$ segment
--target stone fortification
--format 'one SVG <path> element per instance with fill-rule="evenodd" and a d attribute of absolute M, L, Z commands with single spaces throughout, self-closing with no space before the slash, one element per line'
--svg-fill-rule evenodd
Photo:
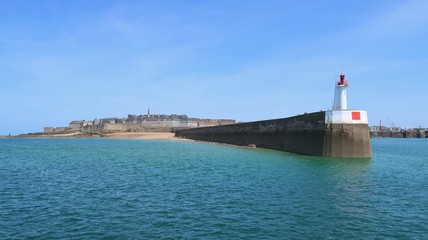
<path fill-rule="evenodd" d="M 313 113 L 286 118 L 253 122 L 211 127 L 188 129 L 176 131 L 176 136 L 190 139 L 231 144 L 245 146 L 253 146 L 290 152 L 308 155 L 335 157 L 358 157 L 367 158 L 372 156 L 368 124 L 360 120 L 341 121 L 341 123 L 337 123 L 334 114 L 325 111 Z M 363 118 L 364 112 L 358 110 Z M 349 114 L 355 113 L 357 111 L 349 111 Z M 347 115 L 347 111 L 343 116 Z"/>
<path fill-rule="evenodd" d="M 58 133 L 81 132 L 99 132 L 103 133 L 120 132 L 172 132 L 178 129 L 184 129 L 198 127 L 216 126 L 221 125 L 232 124 L 236 122 L 235 120 L 227 119 L 211 119 L 189 118 L 186 114 L 181 115 L 173 114 L 169 115 L 163 114 L 149 114 L 137 115 L 128 114 L 127 118 L 106 118 L 90 120 L 77 120 L 70 122 L 69 127 L 59 127 L 55 128 L 51 127 L 45 127 L 44 132 L 47 134 Z"/>

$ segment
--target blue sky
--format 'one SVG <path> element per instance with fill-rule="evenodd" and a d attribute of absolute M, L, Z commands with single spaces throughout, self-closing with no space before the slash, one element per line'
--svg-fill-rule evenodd
<path fill-rule="evenodd" d="M 343 69 L 350 84 L 348 91 L 348 108 L 368 110 L 370 125 L 378 124 L 381 119 L 383 124 L 407 127 L 428 127 L 428 114 L 426 103 L 428 70 L 428 1 L 369 0 L 365 1 L 278 1 L 274 0 L 254 1 L 177 1 L 45 0 L 15 0 L 2 2 L 0 9 L 0 135 L 42 131 L 45 126 L 67 126 L 71 120 L 110 117 L 124 117 L 128 114 L 143 114 L 149 106 L 152 113 L 181 114 L 203 118 L 228 118 L 245 121 L 279 118 L 331 108 L 333 100 L 334 82 Z"/>

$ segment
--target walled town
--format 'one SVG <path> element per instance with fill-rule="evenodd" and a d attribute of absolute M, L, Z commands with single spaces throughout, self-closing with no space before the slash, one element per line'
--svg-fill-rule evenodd
<path fill-rule="evenodd" d="M 168 115 L 164 114 L 151 114 L 149 110 L 147 114 L 135 115 L 128 114 L 127 118 L 105 118 L 90 120 L 75 120 L 69 123 L 69 127 L 44 127 L 44 134 L 57 134 L 79 132 L 93 132 L 104 133 L 127 132 L 174 132 L 175 130 L 189 128 L 223 125 L 236 123 L 236 121 L 231 119 L 209 119 L 191 118 L 184 114 L 182 115 L 172 114 Z"/>

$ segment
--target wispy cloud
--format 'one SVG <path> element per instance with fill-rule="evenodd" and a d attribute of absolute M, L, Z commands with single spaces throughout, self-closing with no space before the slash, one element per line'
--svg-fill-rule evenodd
<path fill-rule="evenodd" d="M 259 3 L 223 1 L 161 4 L 156 2 L 124 1 L 89 3 L 76 0 L 67 5 L 57 4 L 54 13 L 27 17 L 17 9 L 8 16 L 14 22 L 2 21 L 0 25 L 12 30 L 0 33 L 0 87 L 9 93 L 1 96 L 4 103 L 14 101 L 21 110 L 11 114 L 21 119 L 28 112 L 35 113 L 36 106 L 43 106 L 42 110 L 53 109 L 63 116 L 88 117 L 100 117 L 145 111 L 149 105 L 155 112 L 180 113 L 203 117 L 229 117 L 241 120 L 250 120 L 285 116 L 329 107 L 332 100 L 332 85 L 342 67 L 352 82 L 350 105 L 370 106 L 370 112 L 383 113 L 386 105 L 399 106 L 410 98 L 416 108 L 423 109 L 423 101 L 417 101 L 423 91 L 406 85 L 410 76 L 423 82 L 427 61 L 426 38 L 428 22 L 428 1 L 419 1 L 365 2 L 340 4 L 320 2 L 311 4 L 280 1 L 270 1 Z M 390 98 L 391 94 L 407 96 L 400 99 Z M 29 105 L 22 99 L 26 97 L 35 104 Z M 385 101 L 376 101 L 383 94 Z M 10 113 L 3 112 L 3 118 Z"/>
<path fill-rule="evenodd" d="M 380 13 L 372 18 L 367 20 L 365 24 L 361 26 L 360 32 L 375 38 L 396 37 L 424 34 L 428 31 L 428 16 L 427 12 L 428 6 L 428 1 L 422 0 L 413 0 L 411 1 L 404 1 L 399 5 L 389 10 Z"/>

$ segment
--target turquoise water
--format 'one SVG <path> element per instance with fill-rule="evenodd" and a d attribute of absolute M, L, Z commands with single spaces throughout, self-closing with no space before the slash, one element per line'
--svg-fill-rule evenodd
<path fill-rule="evenodd" d="M 0 139 L 0 239 L 161 239 L 389 239 L 426 239 L 428 235 L 428 139 L 372 139 L 374 157 L 370 160 L 352 159 L 331 159 L 303 156 L 269 150 L 253 149 L 186 141 L 168 141 L 93 139 Z"/>

